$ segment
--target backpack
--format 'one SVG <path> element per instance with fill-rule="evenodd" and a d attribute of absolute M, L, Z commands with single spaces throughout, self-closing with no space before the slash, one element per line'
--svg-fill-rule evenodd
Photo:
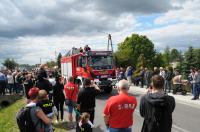
<path fill-rule="evenodd" d="M 148 115 L 149 117 L 148 121 L 145 123 L 147 123 L 147 127 L 150 132 L 169 132 L 170 129 L 171 131 L 171 113 L 168 108 L 169 102 L 167 102 L 161 106 L 152 107 L 152 109 L 151 113 L 148 113 L 151 115 Z"/>
<path fill-rule="evenodd" d="M 160 126 L 161 128 L 161 123 L 163 119 L 164 109 L 160 107 L 161 108 L 157 107 L 158 108 L 153 107 L 152 112 L 152 121 L 151 119 L 152 123 L 152 128 L 155 130 L 159 130 Z"/>
<path fill-rule="evenodd" d="M 31 118 L 31 108 L 33 107 L 24 107 L 22 108 L 21 108 L 19 112 L 18 112 L 16 117 L 17 123 L 18 126 L 21 132 L 35 132 L 36 125 L 38 124 L 39 120 L 38 121 L 35 126 L 34 123 Z"/>

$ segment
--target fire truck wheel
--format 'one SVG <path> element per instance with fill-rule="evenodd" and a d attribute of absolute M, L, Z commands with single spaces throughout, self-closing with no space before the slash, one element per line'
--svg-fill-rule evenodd
<path fill-rule="evenodd" d="M 110 87 L 105 87 L 104 89 L 105 93 L 111 93 L 112 91 L 112 86 L 108 86 Z"/>

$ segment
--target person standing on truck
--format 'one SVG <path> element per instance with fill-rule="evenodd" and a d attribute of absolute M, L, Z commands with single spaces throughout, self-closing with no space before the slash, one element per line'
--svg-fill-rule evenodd
<path fill-rule="evenodd" d="M 84 48 L 84 51 L 87 52 L 91 50 L 91 49 L 87 44 Z"/>
<path fill-rule="evenodd" d="M 83 53 L 83 50 L 81 46 L 79 49 L 80 54 L 81 53 Z"/>

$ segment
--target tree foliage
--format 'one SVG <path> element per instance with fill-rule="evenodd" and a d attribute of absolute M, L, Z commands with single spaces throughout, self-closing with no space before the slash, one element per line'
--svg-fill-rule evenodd
<path fill-rule="evenodd" d="M 153 59 L 153 66 L 160 67 L 165 67 L 165 61 L 162 53 L 156 52 L 156 53 Z"/>
<path fill-rule="evenodd" d="M 132 36 L 131 37 L 127 37 L 123 42 L 118 45 L 118 50 L 115 54 L 118 64 L 118 65 L 122 66 L 126 66 L 130 65 L 135 67 L 138 66 L 152 66 L 153 63 L 152 63 L 155 53 L 154 48 L 154 44 L 145 36 L 140 35 L 136 34 L 132 34 Z"/>
<path fill-rule="evenodd" d="M 191 67 L 195 67 L 195 61 L 194 50 L 192 46 L 191 45 L 188 49 L 188 51 L 186 51 L 184 55 L 183 70 L 184 74 L 188 74 Z"/>
<path fill-rule="evenodd" d="M 200 69 L 200 49 L 195 49 L 193 50 L 194 56 L 194 63 L 195 67 Z"/>
<path fill-rule="evenodd" d="M 170 62 L 174 62 L 179 60 L 179 55 L 180 57 L 179 51 L 176 49 L 171 49 L 170 56 Z"/>
<path fill-rule="evenodd" d="M 58 65 L 56 63 L 55 61 L 49 61 L 45 63 L 47 64 L 46 65 L 50 68 L 53 68 Z"/>
<path fill-rule="evenodd" d="M 58 68 L 61 68 L 61 61 L 62 55 L 63 54 L 59 53 L 57 59 L 57 64 Z"/>
<path fill-rule="evenodd" d="M 187 51 L 185 52 L 179 51 L 175 48 L 171 49 L 168 45 L 165 49 L 163 53 L 157 52 L 154 49 L 154 44 L 145 36 L 140 35 L 136 34 L 132 34 L 132 36 L 128 37 L 122 42 L 118 45 L 118 49 L 115 53 L 114 55 L 118 66 L 126 67 L 130 65 L 138 68 L 142 66 L 151 68 L 155 66 L 160 67 L 167 67 L 176 66 L 173 68 L 178 68 L 180 72 L 184 72 L 182 73 L 186 75 L 188 74 L 191 67 L 195 67 L 199 69 L 200 67 L 200 49 L 193 49 L 193 47 L 189 47 Z"/>
<path fill-rule="evenodd" d="M 6 58 L 2 64 L 8 69 L 15 69 L 18 65 L 19 64 L 15 62 L 14 59 L 7 58 L 7 60 Z"/>
<path fill-rule="evenodd" d="M 164 62 L 166 66 L 169 66 L 170 64 L 170 50 L 169 46 L 167 46 L 164 51 L 163 56 Z"/>

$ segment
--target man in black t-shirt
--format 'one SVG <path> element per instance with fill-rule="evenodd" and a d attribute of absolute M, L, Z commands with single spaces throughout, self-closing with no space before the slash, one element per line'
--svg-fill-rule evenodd
<path fill-rule="evenodd" d="M 99 87 L 93 83 L 92 84 L 90 79 L 85 79 L 84 82 L 84 88 L 79 92 L 77 102 L 77 106 L 79 110 L 81 113 L 86 112 L 90 114 L 90 120 L 93 124 L 94 119 L 95 107 L 95 98 L 96 96 L 100 91 Z"/>

